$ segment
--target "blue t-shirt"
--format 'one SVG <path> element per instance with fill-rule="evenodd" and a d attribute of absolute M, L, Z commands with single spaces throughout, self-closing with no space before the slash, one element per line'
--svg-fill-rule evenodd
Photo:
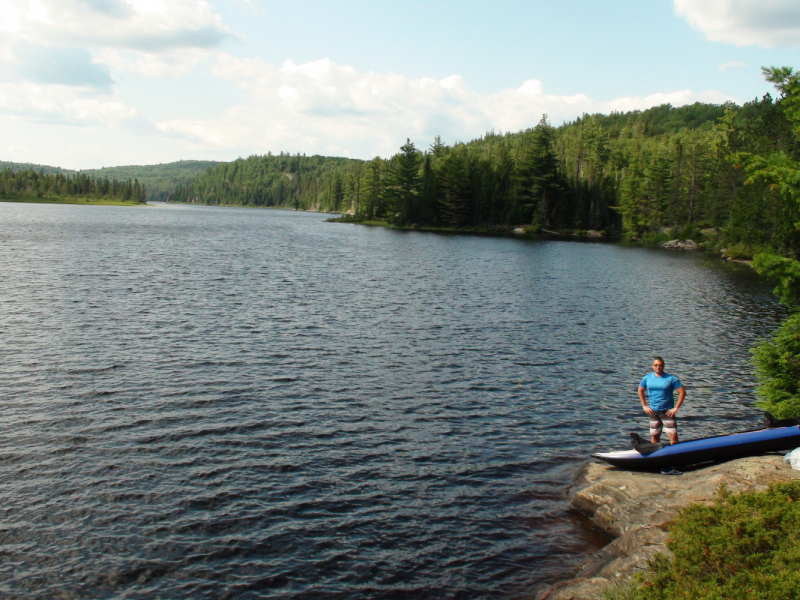
<path fill-rule="evenodd" d="M 649 373 L 641 379 L 640 387 L 647 390 L 650 408 L 657 411 L 665 411 L 674 408 L 673 391 L 682 387 L 681 383 L 675 376 L 665 373 L 660 377 L 656 376 L 655 373 Z"/>

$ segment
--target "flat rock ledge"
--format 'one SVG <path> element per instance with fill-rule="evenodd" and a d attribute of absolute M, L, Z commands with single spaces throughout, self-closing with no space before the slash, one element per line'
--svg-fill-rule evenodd
<path fill-rule="evenodd" d="M 602 600 L 604 591 L 617 583 L 624 584 L 647 568 L 647 560 L 659 552 L 669 553 L 664 545 L 668 524 L 676 518 L 679 509 L 693 503 L 711 503 L 721 483 L 725 483 L 731 493 L 766 489 L 771 483 L 800 479 L 800 471 L 793 471 L 780 455 L 767 455 L 736 460 L 676 475 L 631 472 L 594 462 L 587 463 L 578 473 L 570 508 L 587 516 L 591 527 L 614 540 L 588 558 L 573 579 L 560 582 L 538 591 L 535 600 Z"/>
<path fill-rule="evenodd" d="M 677 249 L 692 250 L 698 250 L 698 245 L 692 240 L 683 240 L 675 239 L 666 242 L 662 244 L 663 248 Z"/>

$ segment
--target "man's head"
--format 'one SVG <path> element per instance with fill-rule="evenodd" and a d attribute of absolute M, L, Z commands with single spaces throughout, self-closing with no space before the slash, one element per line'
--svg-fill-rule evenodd
<path fill-rule="evenodd" d="M 652 364 L 654 372 L 658 375 L 663 374 L 664 370 L 664 361 L 660 356 L 655 356 Z"/>

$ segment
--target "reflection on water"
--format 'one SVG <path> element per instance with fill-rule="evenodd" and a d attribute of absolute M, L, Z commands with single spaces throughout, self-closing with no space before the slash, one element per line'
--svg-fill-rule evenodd
<path fill-rule="evenodd" d="M 610 245 L 433 235 L 324 223 L 321 214 L 237 209 L 80 207 L 0 204 L 0 349 L 0 507 L 0 594 L 32 597 L 241 598 L 488 598 L 525 596 L 535 585 L 569 571 L 597 542 L 567 514 L 566 486 L 591 451 L 625 446 L 628 431 L 647 428 L 634 390 L 656 352 L 689 388 L 681 431 L 692 438 L 740 428 L 756 419 L 748 347 L 775 326 L 783 314 L 766 285 L 746 269 L 704 265 L 701 256 Z"/>

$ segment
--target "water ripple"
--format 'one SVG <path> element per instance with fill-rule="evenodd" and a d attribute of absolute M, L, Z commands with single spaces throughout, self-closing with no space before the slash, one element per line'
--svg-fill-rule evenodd
<path fill-rule="evenodd" d="M 591 451 L 622 445 L 628 431 L 646 428 L 635 389 L 653 354 L 661 354 L 690 388 L 681 426 L 685 435 L 702 436 L 740 427 L 756 418 L 748 348 L 784 316 L 767 285 L 746 268 L 705 264 L 700 256 L 606 245 L 435 235 L 329 224 L 314 214 L 236 209 L 83 207 L 0 204 L 0 409 L 0 595 L 22 598 L 518 598 L 575 567 L 580 555 L 602 544 L 565 510 L 571 476 Z"/>

